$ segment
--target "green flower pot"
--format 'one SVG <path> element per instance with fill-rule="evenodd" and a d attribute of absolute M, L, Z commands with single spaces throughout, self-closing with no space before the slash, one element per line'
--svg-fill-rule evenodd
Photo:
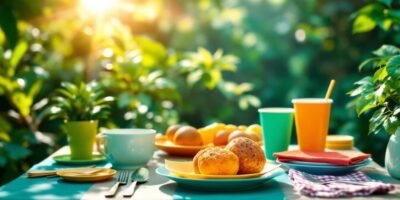
<path fill-rule="evenodd" d="M 394 135 L 391 136 L 387 146 L 385 157 L 385 166 L 388 172 L 393 178 L 400 179 L 400 127 L 399 127 Z"/>
<path fill-rule="evenodd" d="M 92 159 L 92 155 L 95 138 L 96 138 L 98 122 L 96 121 L 71 121 L 73 122 L 68 122 L 64 125 L 64 129 L 68 137 L 68 141 L 71 153 L 71 160 L 88 160 Z"/>

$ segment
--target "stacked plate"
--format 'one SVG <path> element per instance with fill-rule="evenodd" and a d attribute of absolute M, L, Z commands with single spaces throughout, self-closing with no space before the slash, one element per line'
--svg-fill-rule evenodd
<path fill-rule="evenodd" d="M 301 171 L 317 175 L 341 175 L 350 173 L 357 169 L 361 168 L 366 166 L 372 162 L 372 158 L 368 158 L 364 160 L 355 164 L 346 166 L 342 165 L 338 165 L 326 163 L 316 162 L 293 161 L 289 162 L 277 162 L 288 168 L 292 168 Z"/>
<path fill-rule="evenodd" d="M 352 149 L 354 145 L 354 139 L 352 136 L 344 135 L 328 135 L 326 141 L 326 148 L 331 149 L 336 149 L 341 150 Z"/>
<path fill-rule="evenodd" d="M 234 175 L 204 175 L 195 173 L 193 167 L 193 163 L 190 161 L 186 162 L 165 160 L 165 166 L 161 166 L 156 169 L 156 173 L 162 176 L 177 182 L 179 186 L 193 190 L 210 191 L 232 191 L 247 190 L 262 186 L 262 182 L 263 183 L 270 180 L 279 175 L 284 174 L 284 172 L 279 165 L 266 164 L 264 170 L 259 173 L 250 174 Z"/>

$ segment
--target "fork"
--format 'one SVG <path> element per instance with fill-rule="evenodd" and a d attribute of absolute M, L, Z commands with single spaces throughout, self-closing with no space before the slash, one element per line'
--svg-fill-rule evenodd
<path fill-rule="evenodd" d="M 130 172 L 126 170 L 121 170 L 123 171 L 118 171 L 116 178 L 117 180 L 116 182 L 109 190 L 105 195 L 106 198 L 113 197 L 115 196 L 118 189 L 120 185 L 126 185 L 128 181 L 130 173 Z"/>

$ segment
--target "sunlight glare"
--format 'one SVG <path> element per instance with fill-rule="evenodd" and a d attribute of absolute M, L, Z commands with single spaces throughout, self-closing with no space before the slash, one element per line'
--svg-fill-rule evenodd
<path fill-rule="evenodd" d="M 117 4 L 119 2 L 116 0 L 81 0 L 81 6 L 84 11 L 87 11 L 93 14 L 102 14 L 113 9 Z"/>

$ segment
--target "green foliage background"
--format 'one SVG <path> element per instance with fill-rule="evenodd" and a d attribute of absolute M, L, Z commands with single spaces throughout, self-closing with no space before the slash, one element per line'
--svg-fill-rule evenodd
<path fill-rule="evenodd" d="M 64 135 L 59 128 L 61 121 L 49 121 L 44 113 L 48 100 L 63 81 L 75 82 L 95 80 L 105 88 L 105 94 L 116 97 L 109 120 L 102 121 L 102 127 L 148 127 L 163 132 L 168 125 L 181 122 L 200 127 L 214 121 L 246 125 L 258 122 L 257 107 L 291 106 L 290 99 L 297 97 L 323 97 L 330 80 L 336 78 L 337 84 L 332 95 L 334 99 L 330 127 L 330 134 L 349 134 L 355 137 L 357 147 L 366 152 L 372 153 L 375 160 L 382 164 L 388 134 L 368 135 L 368 123 L 371 113 L 358 117 L 346 93 L 354 88 L 354 83 L 370 72 L 358 72 L 358 65 L 383 44 L 400 44 L 398 3 L 390 0 L 372 1 L 325 1 L 253 0 L 249 1 L 227 0 L 214 1 L 210 0 L 187 1 L 181 0 L 153 1 L 125 0 L 120 2 L 133 5 L 132 9 L 98 15 L 83 12 L 79 10 L 79 1 L 69 0 L 56 1 L 46 0 L 9 0 L 0 2 L 0 25 L 3 31 L 0 35 L 0 169 L 0 183 L 6 183 L 61 146 L 66 144 Z"/>

